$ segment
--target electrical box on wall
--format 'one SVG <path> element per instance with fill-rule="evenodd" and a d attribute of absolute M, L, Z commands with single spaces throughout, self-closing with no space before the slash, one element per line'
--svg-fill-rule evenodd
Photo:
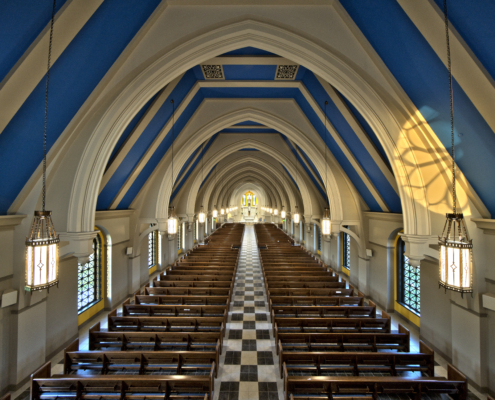
<path fill-rule="evenodd" d="M 483 307 L 493 311 L 495 311 L 495 294 L 488 293 L 482 295 L 482 301 Z"/>
<path fill-rule="evenodd" d="M 372 249 L 366 249 L 366 256 L 368 257 L 372 257 L 373 251 L 372 253 Z"/>
<path fill-rule="evenodd" d="M 11 291 L 6 291 L 2 294 L 1 301 L 1 308 L 4 308 L 13 305 L 17 303 L 17 297 L 18 291 L 16 290 L 9 290 Z"/>
<path fill-rule="evenodd" d="M 131 247 L 126 247 L 126 255 L 132 255 L 133 248 Z"/>

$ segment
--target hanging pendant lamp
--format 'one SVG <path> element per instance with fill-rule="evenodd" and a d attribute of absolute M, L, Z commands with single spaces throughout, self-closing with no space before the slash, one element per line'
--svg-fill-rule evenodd
<path fill-rule="evenodd" d="M 462 293 L 469 293 L 473 292 L 472 283 L 472 253 L 473 245 L 468 235 L 462 213 L 457 213 L 456 200 L 456 179 L 454 130 L 453 88 L 449 36 L 449 28 L 447 8 L 447 0 L 444 0 L 444 14 L 446 37 L 448 69 L 449 73 L 450 105 L 452 160 L 452 190 L 453 212 L 446 214 L 446 220 L 443 231 L 438 243 L 440 247 L 439 256 L 439 286 L 451 290 Z"/>
<path fill-rule="evenodd" d="M 175 207 L 170 206 L 168 215 L 168 235 L 175 235 L 177 232 L 177 218 L 175 212 Z M 174 151 L 175 129 L 175 106 L 174 101 L 172 98 L 171 103 L 173 107 L 173 114 L 172 137 L 172 166 L 171 189 L 171 193 L 173 193 L 174 181 Z"/>
<path fill-rule="evenodd" d="M 281 218 L 284 219 L 286 218 L 286 213 L 284 209 L 284 206 L 282 206 L 281 213 Z"/>
<path fill-rule="evenodd" d="M 49 82 L 54 21 L 56 6 L 56 0 L 53 3 L 50 31 L 46 80 L 44 119 L 43 158 L 42 211 L 35 211 L 34 216 L 29 235 L 26 239 L 25 290 L 31 292 L 44 289 L 49 289 L 51 286 L 58 285 L 59 247 L 60 240 L 55 230 L 51 217 L 51 211 L 45 211 L 46 190 L 47 126 Z"/>
<path fill-rule="evenodd" d="M 295 224 L 299 224 L 300 220 L 300 216 L 298 212 L 298 207 L 296 204 L 295 208 L 295 212 L 293 218 L 293 220 Z"/>
<path fill-rule="evenodd" d="M 325 212 L 324 216 L 322 220 L 322 234 L 327 236 L 331 234 L 331 222 L 330 217 L 329 208 L 325 208 Z M 325 173 L 326 171 L 325 178 L 325 188 L 326 190 L 327 182 L 327 171 L 328 167 L 327 156 L 327 130 L 326 126 L 327 116 L 327 109 L 328 101 L 325 101 L 325 125 L 324 123 L 325 129 Z"/>

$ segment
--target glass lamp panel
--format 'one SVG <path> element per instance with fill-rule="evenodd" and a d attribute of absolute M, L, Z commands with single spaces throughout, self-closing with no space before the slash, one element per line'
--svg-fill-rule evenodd
<path fill-rule="evenodd" d="M 173 235 L 177 233 L 177 219 L 172 217 L 171 216 L 168 220 L 168 233 Z"/>
<path fill-rule="evenodd" d="M 276 208 L 274 211 L 274 215 L 278 215 L 278 211 Z"/>
<path fill-rule="evenodd" d="M 285 211 L 281 211 L 281 218 L 284 219 L 285 219 L 286 215 L 286 212 Z"/>
<path fill-rule="evenodd" d="M 201 212 L 198 217 L 199 223 L 204 223 L 205 221 L 205 213 Z"/>
<path fill-rule="evenodd" d="M 214 210 L 213 211 L 213 218 L 217 218 L 218 212 L 216 209 Z"/>
<path fill-rule="evenodd" d="M 325 218 L 322 222 L 322 234 L 325 235 L 330 235 L 331 227 L 331 225 L 330 220 Z"/>
<path fill-rule="evenodd" d="M 300 222 L 299 218 L 299 214 L 297 213 L 295 213 L 294 216 L 294 223 L 297 224 Z"/>
<path fill-rule="evenodd" d="M 222 207 L 221 211 L 221 215 L 224 215 L 225 213 L 225 211 Z"/>

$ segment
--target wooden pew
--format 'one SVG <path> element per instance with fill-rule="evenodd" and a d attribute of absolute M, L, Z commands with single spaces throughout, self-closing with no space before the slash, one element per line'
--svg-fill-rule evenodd
<path fill-rule="evenodd" d="M 279 352 L 279 361 L 280 377 L 283 378 L 283 364 L 285 363 L 289 376 L 294 375 L 293 371 L 299 375 L 307 375 L 316 376 L 327 375 L 333 373 L 349 373 L 357 377 L 361 373 L 376 372 L 383 373 L 395 376 L 404 372 L 420 372 L 430 376 L 434 376 L 434 351 L 420 340 L 420 353 L 381 353 L 343 352 Z"/>
<path fill-rule="evenodd" d="M 228 314 L 228 310 L 226 306 L 207 306 L 199 305 L 201 306 L 187 305 L 152 305 L 130 304 L 130 299 L 127 299 L 123 304 L 122 316 L 126 317 L 129 316 L 148 316 L 185 317 L 191 316 L 192 317 L 218 317 L 223 316 L 226 322 Z"/>
<path fill-rule="evenodd" d="M 339 306 L 343 305 L 356 306 L 364 306 L 364 296 L 334 296 L 330 297 L 320 296 L 300 296 L 296 297 L 292 296 L 271 296 L 268 300 L 269 310 L 271 314 L 272 307 L 277 306 Z"/>
<path fill-rule="evenodd" d="M 281 352 L 324 352 L 367 351 L 376 352 L 382 350 L 392 350 L 402 352 L 409 352 L 410 348 L 410 332 L 399 323 L 398 329 L 398 333 L 291 333 L 279 332 L 276 350 L 278 355 Z"/>
<path fill-rule="evenodd" d="M 344 332 L 367 333 L 371 332 L 382 333 L 390 333 L 391 327 L 391 320 L 389 315 L 384 312 L 382 318 L 293 318 L 275 317 L 273 325 L 273 336 L 278 343 L 278 334 L 287 332 L 318 333 L 339 333 Z"/>
<path fill-rule="evenodd" d="M 339 282 L 335 281 L 325 282 L 300 282 L 294 281 L 282 282 L 278 282 L 274 280 L 269 282 L 269 283 L 265 281 L 265 287 L 268 289 L 319 289 L 346 288 L 346 281 Z"/>
<path fill-rule="evenodd" d="M 230 304 L 230 296 L 178 296 L 156 295 L 143 295 L 137 294 L 134 298 L 134 304 L 151 305 L 224 305 L 228 308 Z"/>
<path fill-rule="evenodd" d="M 423 395 L 439 394 L 443 393 L 449 395 L 455 400 L 467 400 L 468 389 L 467 384 L 467 378 L 449 363 L 447 379 L 438 377 L 425 377 L 414 379 L 398 377 L 370 376 L 345 376 L 341 377 L 333 376 L 316 376 L 308 378 L 307 376 L 288 376 L 284 364 L 284 391 L 286 400 L 295 398 L 299 399 L 311 399 L 321 396 L 332 399 L 334 395 L 345 395 L 344 399 L 376 399 L 380 396 L 405 395 L 418 399 Z"/>
<path fill-rule="evenodd" d="M 221 332 L 223 337 L 225 334 L 225 317 L 122 317 L 116 315 L 116 309 L 108 314 L 108 331 L 135 331 L 133 332 L 145 331 L 178 332 Z"/>
<path fill-rule="evenodd" d="M 152 283 L 152 287 L 189 287 L 194 288 L 192 287 L 203 288 L 226 288 L 233 289 L 233 282 L 225 281 L 174 281 L 158 280 L 156 276 Z"/>
<path fill-rule="evenodd" d="M 133 375 L 175 375 L 210 375 L 213 368 L 215 377 L 217 377 L 219 356 L 217 352 L 195 352 L 181 351 L 173 352 L 151 351 L 147 352 L 133 351 L 66 351 L 64 355 L 64 375 L 116 375 L 129 373 Z"/>
<path fill-rule="evenodd" d="M 89 329 L 89 350 L 113 350 L 128 351 L 132 350 L 145 351 L 216 351 L 220 354 L 222 353 L 222 343 L 223 337 L 220 332 L 196 332 L 192 333 L 178 332 L 117 332 L 101 331 L 99 322 Z"/>
<path fill-rule="evenodd" d="M 191 296 L 199 296 L 203 297 L 208 296 L 216 296 L 214 297 L 223 296 L 231 297 L 231 289 L 223 288 L 185 288 L 157 287 L 159 288 L 151 287 L 145 287 L 145 295 L 151 295 L 184 297 Z"/>
<path fill-rule="evenodd" d="M 270 322 L 273 322 L 275 317 L 307 318 L 315 318 L 313 317 L 326 318 L 332 317 L 341 318 L 376 318 L 376 305 L 370 300 L 368 306 L 272 306 L 272 311 L 270 315 Z"/>
<path fill-rule="evenodd" d="M 211 376 L 186 376 L 182 375 L 170 376 L 165 375 L 133 376 L 93 376 L 89 377 L 60 375 L 51 377 L 51 366 L 48 362 L 31 375 L 31 400 L 56 400 L 62 398 L 72 398 L 80 400 L 98 399 L 103 400 L 113 400 L 117 399 L 124 400 L 143 400 L 194 399 L 203 400 L 212 399 L 214 387 L 214 372 L 212 371 Z"/>

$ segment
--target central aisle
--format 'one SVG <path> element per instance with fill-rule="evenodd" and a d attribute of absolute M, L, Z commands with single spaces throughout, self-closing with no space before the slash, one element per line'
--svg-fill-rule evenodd
<path fill-rule="evenodd" d="M 219 362 L 220 366 L 215 388 L 214 400 L 232 400 L 251 399 L 270 400 L 283 399 L 282 392 L 282 383 L 278 370 L 278 358 L 275 353 L 275 342 L 273 338 L 271 322 L 269 323 L 265 286 L 263 281 L 255 235 L 254 226 L 248 224 L 245 229 L 237 272 L 235 279 L 234 295 L 229 312 L 229 320 L 222 355 Z"/>

